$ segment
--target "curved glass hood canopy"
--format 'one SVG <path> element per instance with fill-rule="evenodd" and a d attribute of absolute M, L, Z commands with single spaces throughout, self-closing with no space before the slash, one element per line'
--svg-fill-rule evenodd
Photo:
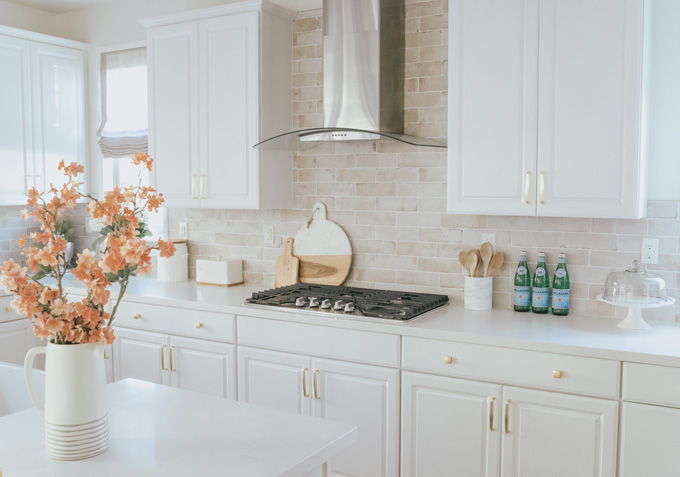
<path fill-rule="evenodd" d="M 255 145 L 255 149 L 268 150 L 306 150 L 325 143 L 334 142 L 350 142 L 364 141 L 368 142 L 385 141 L 395 141 L 416 146 L 447 148 L 446 144 L 438 140 L 395 133 L 372 131 L 348 128 L 309 128 L 281 134 L 265 140 Z"/>
<path fill-rule="evenodd" d="M 438 140 L 407 135 L 403 134 L 404 124 L 404 77 L 405 13 L 404 0 L 323 0 L 323 107 L 324 127 L 304 129 L 281 134 L 258 143 L 254 147 L 260 149 L 293 150 L 305 150 L 323 143 L 345 141 L 395 141 L 416 146 L 447 148 L 446 144 Z"/>

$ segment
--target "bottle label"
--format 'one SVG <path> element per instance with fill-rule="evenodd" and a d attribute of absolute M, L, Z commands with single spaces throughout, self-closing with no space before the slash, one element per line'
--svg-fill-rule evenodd
<path fill-rule="evenodd" d="M 530 306 L 530 293 L 531 287 L 527 286 L 514 286 L 514 304 L 518 306 Z"/>
<path fill-rule="evenodd" d="M 547 287 L 532 287 L 532 307 L 544 308 L 548 308 L 549 288 Z"/>
<path fill-rule="evenodd" d="M 561 278 L 562 278 L 566 277 L 567 273 L 564 269 L 558 269 L 556 272 L 556 277 Z"/>
<path fill-rule="evenodd" d="M 539 277 L 541 277 L 545 275 L 546 274 L 546 270 L 544 268 L 540 267 L 536 269 L 535 275 Z"/>
<path fill-rule="evenodd" d="M 520 275 L 525 275 L 527 272 L 527 268 L 523 266 L 519 266 L 517 269 L 517 274 Z"/>
<path fill-rule="evenodd" d="M 555 309 L 569 309 L 569 303 L 570 289 L 553 289 L 552 302 L 552 307 Z"/>

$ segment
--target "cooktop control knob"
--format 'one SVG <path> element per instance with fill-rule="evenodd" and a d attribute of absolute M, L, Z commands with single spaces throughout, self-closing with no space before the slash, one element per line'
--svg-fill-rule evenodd
<path fill-rule="evenodd" d="M 310 297 L 309 305 L 311 309 L 319 306 L 319 299 L 316 297 Z"/>
<path fill-rule="evenodd" d="M 301 307 L 305 306 L 306 303 L 304 297 L 298 297 L 297 299 L 296 297 L 295 306 L 297 307 Z"/>
<path fill-rule="evenodd" d="M 342 310 L 343 308 L 343 302 L 340 300 L 339 300 L 335 302 L 334 307 L 335 310 Z"/>
<path fill-rule="evenodd" d="M 355 308 L 353 303 L 346 303 L 344 307 L 344 312 L 347 313 L 351 313 L 353 312 Z"/>
<path fill-rule="evenodd" d="M 321 308 L 324 309 L 330 309 L 331 307 L 331 303 L 329 299 L 325 299 L 322 301 Z"/>

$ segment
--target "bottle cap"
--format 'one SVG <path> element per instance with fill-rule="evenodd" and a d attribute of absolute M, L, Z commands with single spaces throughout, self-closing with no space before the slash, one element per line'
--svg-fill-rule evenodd
<path fill-rule="evenodd" d="M 544 257 L 545 255 L 545 253 L 543 252 L 539 252 L 538 255 L 540 257 Z"/>
<path fill-rule="evenodd" d="M 559 256 L 559 258 L 566 258 L 566 254 L 564 253 L 560 253 Z"/>
<path fill-rule="evenodd" d="M 521 251 L 520 253 L 521 257 L 522 255 L 526 256 L 527 254 L 527 252 L 525 251 Z"/>

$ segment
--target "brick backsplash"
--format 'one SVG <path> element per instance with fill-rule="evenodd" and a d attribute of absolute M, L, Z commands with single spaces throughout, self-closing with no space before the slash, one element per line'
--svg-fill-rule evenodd
<path fill-rule="evenodd" d="M 625 315 L 625 311 L 597 302 L 594 297 L 601 292 L 608 272 L 625 268 L 639 255 L 643 236 L 659 237 L 659 266 L 648 266 L 665 278 L 669 293 L 677 298 L 680 285 L 680 202 L 649 201 L 647 218 L 639 220 L 461 215 L 446 214 L 446 153 L 394 143 L 327 144 L 294 155 L 294 209 L 253 211 L 201 209 L 168 209 L 171 234 L 176 237 L 180 220 L 188 222 L 191 277 L 195 274 L 195 259 L 243 258 L 246 283 L 273 287 L 275 259 L 282 253 L 283 239 L 293 236 L 309 218 L 314 202 L 326 203 L 330 219 L 341 225 L 350 237 L 354 254 L 347 285 L 421 291 L 448 294 L 454 302 L 462 302 L 464 277 L 457 256 L 462 249 L 480 246 L 483 232 L 496 233 L 496 249 L 505 253 L 507 262 L 494 277 L 494 307 L 511 308 L 513 279 L 520 251 L 527 250 L 530 263 L 535 264 L 539 250 L 546 252 L 551 277 L 560 252 L 566 253 L 572 288 L 571 311 L 588 315 Z M 436 138 L 447 135 L 447 83 L 448 1 L 406 1 L 406 38 L 405 133 Z M 294 25 L 293 127 L 312 127 L 322 125 L 321 9 L 300 13 Z M 84 208 L 71 215 L 81 232 L 78 245 L 90 243 L 92 237 L 84 237 Z M 680 321 L 680 308 L 659 310 L 652 318 Z M 274 224 L 277 246 L 263 245 L 264 224 Z M 0 255 L 6 254 L 5 236 L 9 233 L 3 228 Z M 1 208 L 2 219 L 9 214 Z"/>

